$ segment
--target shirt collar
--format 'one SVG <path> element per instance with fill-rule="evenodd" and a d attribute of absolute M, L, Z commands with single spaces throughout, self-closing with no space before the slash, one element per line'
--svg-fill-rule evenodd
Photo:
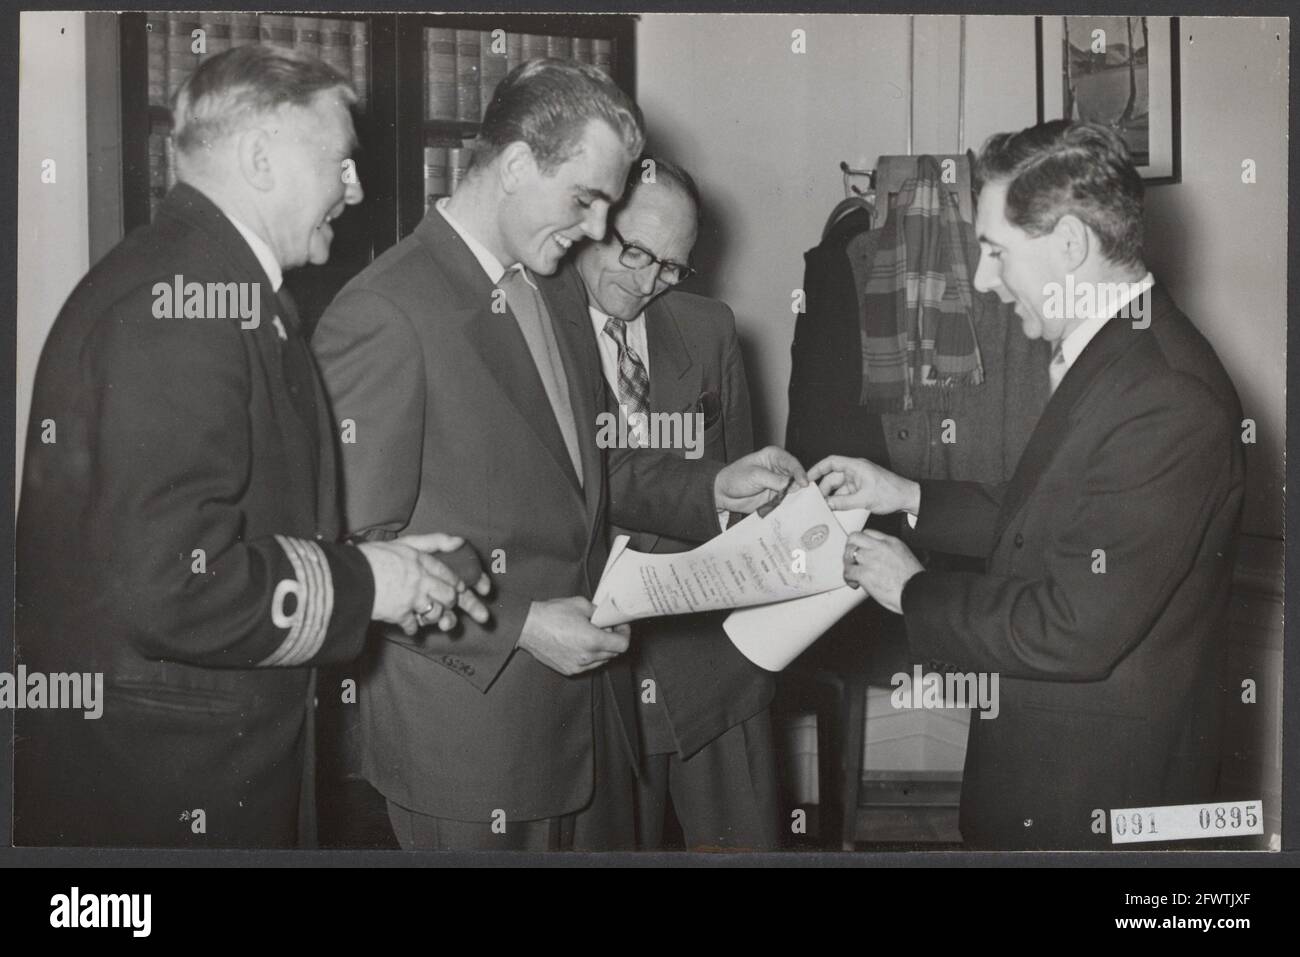
<path fill-rule="evenodd" d="M 1127 284 L 1127 288 L 1110 310 L 1105 315 L 1094 315 L 1082 321 L 1060 344 L 1060 351 L 1067 370 L 1096 335 L 1112 317 L 1122 312 L 1129 303 L 1149 290 L 1154 284 L 1154 279 L 1149 270 L 1137 283 Z"/>
<path fill-rule="evenodd" d="M 592 320 L 598 332 L 602 331 L 608 321 L 613 317 L 604 312 L 594 305 L 589 304 L 589 312 Z M 641 320 L 644 316 L 644 311 L 636 317 L 626 323 L 629 327 Z"/>
<path fill-rule="evenodd" d="M 231 215 L 222 211 L 248 244 L 271 283 L 273 292 L 278 292 L 283 282 L 283 271 L 274 254 L 267 243 L 247 226 Z"/>
<path fill-rule="evenodd" d="M 437 200 L 436 209 L 467 246 L 494 285 L 499 284 L 507 269 L 491 251 L 465 229 L 448 211 L 449 196 Z M 516 268 L 522 269 L 522 264 L 516 264 Z"/>

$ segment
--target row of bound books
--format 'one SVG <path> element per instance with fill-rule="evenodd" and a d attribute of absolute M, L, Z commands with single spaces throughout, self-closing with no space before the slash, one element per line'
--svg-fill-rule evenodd
<path fill-rule="evenodd" d="M 173 96 L 185 80 L 204 60 L 234 47 L 259 43 L 300 50 L 321 59 L 350 81 L 358 94 L 358 107 L 364 111 L 368 97 L 369 27 L 365 21 L 288 15 L 233 12 L 153 12 L 147 14 L 148 100 L 151 105 L 169 107 Z"/>
<path fill-rule="evenodd" d="M 613 72 L 613 39 L 514 33 L 499 29 L 481 31 L 438 28 L 425 28 L 424 35 L 426 87 L 425 94 L 425 118 L 432 120 L 479 122 L 491 99 L 498 83 L 518 64 L 533 59 L 550 57 L 591 64 L 609 74 Z"/>

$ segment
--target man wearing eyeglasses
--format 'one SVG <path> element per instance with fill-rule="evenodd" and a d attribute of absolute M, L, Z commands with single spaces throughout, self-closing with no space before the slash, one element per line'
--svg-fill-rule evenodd
<path fill-rule="evenodd" d="M 645 157 L 632 166 L 624 201 L 603 241 L 590 241 L 577 252 L 575 266 L 587 293 L 589 314 L 612 404 L 625 406 L 625 418 L 644 434 L 650 413 L 679 413 L 696 418 L 683 432 L 682 454 L 728 463 L 750 452 L 753 444 L 748 388 L 732 310 L 725 304 L 675 288 L 694 273 L 688 263 L 700 226 L 700 196 L 688 172 L 662 159 Z M 772 676 L 748 662 L 732 645 L 721 628 L 723 613 L 653 619 L 635 625 L 630 653 L 636 677 L 642 761 L 637 790 L 638 845 L 647 850 L 663 846 L 668 802 L 672 803 L 688 847 L 773 848 L 777 843 L 776 779 L 769 710 L 774 688 Z M 695 544 L 631 530 L 633 549 L 656 552 L 684 552 Z"/>

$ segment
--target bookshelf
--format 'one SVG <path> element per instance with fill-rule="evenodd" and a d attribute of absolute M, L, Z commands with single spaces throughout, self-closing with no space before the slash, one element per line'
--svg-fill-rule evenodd
<path fill-rule="evenodd" d="M 487 107 L 494 84 L 519 62 L 545 55 L 588 62 L 605 70 L 625 92 L 634 97 L 634 63 L 635 17 L 624 15 L 542 14 L 406 14 L 397 16 L 397 75 L 402 78 L 397 97 L 397 130 L 398 234 L 403 237 L 416 227 L 431 201 L 453 190 L 468 158 L 466 144 L 476 136 L 482 113 Z"/>
<path fill-rule="evenodd" d="M 329 264 L 290 270 L 285 280 L 309 329 L 341 287 L 372 259 L 415 228 L 432 199 L 451 190 L 453 159 L 463 171 L 466 143 L 473 140 L 495 83 L 520 59 L 543 54 L 585 59 L 606 70 L 629 95 L 634 95 L 635 16 L 563 14 L 285 14 L 148 12 L 118 14 L 121 136 L 121 219 L 124 233 L 148 223 L 175 176 L 169 148 L 171 93 L 204 57 L 245 42 L 271 42 L 312 51 L 353 81 L 360 97 L 353 116 L 361 146 L 354 158 L 366 199 L 337 220 Z M 203 29 L 206 53 L 193 53 L 194 29 Z"/>

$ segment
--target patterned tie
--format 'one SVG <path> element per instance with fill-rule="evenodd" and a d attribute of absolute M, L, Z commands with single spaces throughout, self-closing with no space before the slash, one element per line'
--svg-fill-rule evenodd
<path fill-rule="evenodd" d="M 620 402 L 628 408 L 629 415 L 636 412 L 647 413 L 649 402 L 649 377 L 643 361 L 627 343 L 626 321 L 610 317 L 604 327 L 604 332 L 614 340 L 618 348 L 618 389 Z"/>
<path fill-rule="evenodd" d="M 1062 349 L 1062 342 L 1058 341 L 1055 345 L 1049 366 L 1050 392 L 1054 394 L 1065 374 L 1067 369 Z"/>

